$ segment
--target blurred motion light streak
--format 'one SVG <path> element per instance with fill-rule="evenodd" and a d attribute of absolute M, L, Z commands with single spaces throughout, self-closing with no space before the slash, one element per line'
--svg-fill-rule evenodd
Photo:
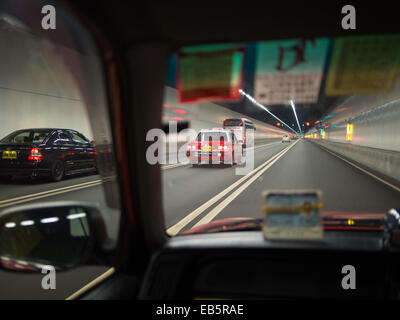
<path fill-rule="evenodd" d="M 285 125 L 287 127 L 292 131 L 297 134 L 298 133 L 294 130 L 284 122 L 267 109 L 266 107 L 256 101 L 253 97 L 246 93 L 241 89 L 239 89 L 240 94 L 247 98 L 249 100 L 254 104 L 262 109 L 271 115 L 281 123 Z"/>
<path fill-rule="evenodd" d="M 299 122 L 295 108 L 295 106 L 293 100 L 291 100 L 291 104 L 293 111 L 295 115 L 296 120 L 300 131 L 300 133 L 303 137 L 303 135 Z"/>

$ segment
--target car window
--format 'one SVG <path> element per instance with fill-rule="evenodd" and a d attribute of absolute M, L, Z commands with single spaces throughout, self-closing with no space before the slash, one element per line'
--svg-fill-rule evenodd
<path fill-rule="evenodd" d="M 329 229 L 327 223 L 339 223 L 338 211 L 350 223 L 361 224 L 361 219 L 378 213 L 382 217 L 391 209 L 399 206 L 398 182 L 400 178 L 398 165 L 400 128 L 396 123 L 400 119 L 399 84 L 400 34 L 365 35 L 344 37 L 318 37 L 311 39 L 298 38 L 240 43 L 224 43 L 182 47 L 170 58 L 165 82 L 162 120 L 163 124 L 187 122 L 190 126 L 186 131 L 178 132 L 177 156 L 173 158 L 174 149 L 167 149 L 167 162 L 162 164 L 164 211 L 166 233 L 171 236 L 223 231 L 244 228 L 237 219 L 246 219 L 252 223 L 255 230 L 262 228 L 268 215 L 266 194 L 274 189 L 284 193 L 279 208 L 291 203 L 286 192 L 290 189 L 293 193 L 311 190 L 322 195 L 320 205 L 324 231 Z M 204 146 L 200 153 L 194 146 L 185 147 L 197 135 L 197 141 L 204 141 L 209 134 L 217 139 L 221 133 L 201 133 L 212 128 L 228 126 L 243 143 L 242 159 L 229 160 L 234 156 L 228 146 L 213 150 Z M 188 188 L 188 181 L 196 183 L 194 189 Z M 238 187 L 242 180 L 249 181 Z"/>
<path fill-rule="evenodd" d="M 2 141 L 4 143 L 17 143 L 21 144 L 29 141 L 31 136 L 31 132 L 29 131 L 25 131 L 27 132 L 18 133 L 9 137 L 4 138 Z"/>
<path fill-rule="evenodd" d="M 76 133 L 72 132 L 70 132 L 70 133 L 72 137 L 73 143 L 80 145 L 87 145 L 89 142 L 82 136 Z"/>
<path fill-rule="evenodd" d="M 102 54 L 97 42 L 87 27 L 60 1 L 51 1 L 51 5 L 39 0 L 22 0 L 17 3 L 13 0 L 2 0 L 0 4 L 0 59 L 1 63 L 0 82 L 1 113 L 0 118 L 0 179 L 0 213 L 21 206 L 45 205 L 51 203 L 59 203 L 67 200 L 71 203 L 83 202 L 95 208 L 100 208 L 99 213 L 104 224 L 104 234 L 111 248 L 115 248 L 119 233 L 120 203 L 113 140 L 108 107 L 108 100 Z M 111 268 L 111 263 L 103 266 L 91 267 L 82 266 L 65 273 L 56 273 L 57 290 L 45 290 L 41 287 L 41 275 L 11 273 L 0 270 L 0 299 L 65 299 Z M 47 251 L 57 245 L 57 239 L 70 238 L 71 245 L 67 252 L 73 252 L 74 240 L 67 228 L 56 237 L 56 231 L 62 221 L 70 219 L 73 232 L 78 238 L 82 236 L 82 230 L 86 230 L 83 211 L 78 208 L 65 219 L 55 216 L 63 211 L 54 210 L 50 219 L 37 219 L 27 220 L 32 226 L 29 232 L 21 233 L 18 242 L 26 245 L 19 255 L 28 257 L 46 255 Z M 84 137 L 97 142 L 95 151 L 82 152 L 63 147 L 74 142 L 85 146 L 88 142 Z M 48 237 L 54 237 L 51 246 L 36 246 L 48 231 Z M 40 234 L 40 226 L 46 226 L 48 222 L 50 227 Z M 55 252 L 56 258 L 64 256 L 61 249 Z M 55 132 L 46 144 L 42 145 L 51 132 Z M 56 20 L 55 29 L 50 22 L 53 16 Z M 76 250 L 75 254 L 78 258 L 81 252 Z M 19 260 L 29 266 L 29 261 Z M 72 137 L 67 130 L 73 131 Z"/>
<path fill-rule="evenodd" d="M 225 121 L 225 125 L 228 126 L 243 126 L 243 122 L 239 119 L 226 119 Z"/>
<path fill-rule="evenodd" d="M 56 139 L 54 140 L 54 144 L 55 144 L 64 145 L 62 144 L 70 145 L 72 144 L 72 140 L 70 135 L 66 132 L 56 133 Z"/>
<path fill-rule="evenodd" d="M 227 141 L 228 139 L 228 137 L 226 133 L 212 132 L 202 132 L 204 133 L 200 133 L 197 138 L 197 141 Z"/>
<path fill-rule="evenodd" d="M 20 131 L 13 133 L 10 135 L 4 138 L 0 141 L 2 143 L 15 143 L 19 144 L 30 143 L 39 144 L 43 142 L 48 136 L 51 131 L 49 130 L 45 131 L 41 130 L 37 131 L 33 130 L 28 130 L 30 131 Z"/>

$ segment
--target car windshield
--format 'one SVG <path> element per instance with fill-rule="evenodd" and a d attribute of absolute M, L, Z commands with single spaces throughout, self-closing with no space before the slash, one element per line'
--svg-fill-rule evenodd
<path fill-rule="evenodd" d="M 162 167 L 164 210 L 167 234 L 172 236 L 191 233 L 216 232 L 243 228 L 243 224 L 235 219 L 247 219 L 245 226 L 249 228 L 249 219 L 254 219 L 254 229 L 260 228 L 260 221 L 269 222 L 265 219 L 271 200 L 265 195 L 273 190 L 286 193 L 276 205 L 282 210 L 296 203 L 288 199 L 306 190 L 311 190 L 320 196 L 313 198 L 326 231 L 329 223 L 340 223 L 344 226 L 356 228 L 372 214 L 383 215 L 391 209 L 399 206 L 400 114 L 400 35 L 362 35 L 344 37 L 276 40 L 245 43 L 231 43 L 184 47 L 170 58 L 166 80 L 162 119 L 164 123 L 189 124 L 187 129 L 167 134 L 166 161 L 161 163 Z M 205 141 L 210 135 L 217 140 L 222 133 L 198 133 L 202 130 L 218 127 L 241 125 L 243 117 L 255 125 L 256 131 L 250 126 L 232 130 L 240 144 L 237 148 L 222 149 L 205 155 L 187 146 L 189 140 Z M 277 215 L 282 223 L 299 223 Z M 177 147 L 171 148 L 173 140 Z M 295 195 L 286 195 L 288 190 Z"/>
<path fill-rule="evenodd" d="M 227 134 L 223 132 L 203 132 L 198 134 L 196 141 L 222 141 L 220 140 L 227 141 L 228 139 Z"/>
<path fill-rule="evenodd" d="M 243 126 L 243 124 L 241 120 L 239 119 L 228 119 L 224 121 L 224 126 Z"/>
<path fill-rule="evenodd" d="M 18 131 L 11 134 L 0 140 L 0 143 L 24 144 L 41 144 L 48 136 L 51 132 L 51 130 L 25 130 L 21 131 Z"/>

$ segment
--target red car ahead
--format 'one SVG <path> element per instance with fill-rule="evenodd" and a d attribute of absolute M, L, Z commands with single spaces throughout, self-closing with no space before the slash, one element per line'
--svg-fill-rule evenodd
<path fill-rule="evenodd" d="M 188 145 L 186 154 L 190 162 L 194 167 L 202 164 L 227 164 L 231 166 L 242 162 L 242 144 L 239 143 L 234 133 L 230 130 L 216 128 L 218 129 L 206 130 L 201 130 L 198 135 L 195 141 L 189 143 Z"/>

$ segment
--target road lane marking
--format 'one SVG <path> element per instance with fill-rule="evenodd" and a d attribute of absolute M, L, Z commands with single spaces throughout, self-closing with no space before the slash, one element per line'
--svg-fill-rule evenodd
<path fill-rule="evenodd" d="M 397 191 L 400 192 L 400 188 L 386 181 L 370 172 L 362 168 L 342 157 L 332 152 L 325 148 L 323 148 L 325 151 L 344 161 L 349 164 L 365 173 L 370 176 L 383 183 Z"/>
<path fill-rule="evenodd" d="M 163 165 L 161 166 L 161 170 L 165 170 L 174 168 L 184 166 L 190 165 L 190 163 L 177 163 L 175 164 Z M 248 150 L 252 150 L 251 149 L 255 150 L 259 148 L 271 145 L 277 145 L 279 143 L 279 144 L 281 143 L 280 141 L 278 142 L 274 142 L 262 145 L 257 146 L 253 148 L 249 148 Z"/>
<path fill-rule="evenodd" d="M 173 164 L 161 166 L 161 170 L 165 170 L 175 168 L 177 167 L 189 165 L 191 163 L 176 163 L 178 164 Z"/>
<path fill-rule="evenodd" d="M 73 300 L 77 298 L 95 286 L 109 277 L 114 274 L 115 270 L 114 268 L 110 268 L 104 273 L 99 276 L 80 289 L 65 299 L 66 300 Z"/>
<path fill-rule="evenodd" d="M 4 200 L 0 200 L 0 204 L 6 203 L 9 202 L 34 196 L 39 195 L 50 193 L 56 191 L 68 189 L 78 186 L 86 185 L 95 183 L 103 181 L 100 179 L 96 180 L 95 180 L 79 184 L 63 187 L 55 189 L 52 189 L 37 193 L 28 195 L 21 196 L 9 199 Z"/>
<path fill-rule="evenodd" d="M 280 144 L 282 143 L 279 141 L 275 142 L 274 142 L 262 145 L 256 146 L 253 148 L 254 150 L 259 148 L 271 145 Z"/>
<path fill-rule="evenodd" d="M 103 183 L 103 179 L 98 179 L 100 180 L 96 180 L 88 182 L 60 188 L 45 191 L 33 194 L 22 196 L 17 197 L 10 199 L 0 201 L 0 208 L 20 203 L 38 199 L 55 195 L 59 194 L 73 191 L 98 185 Z"/>
<path fill-rule="evenodd" d="M 246 189 L 258 178 L 263 174 L 275 163 L 294 146 L 297 142 L 296 142 L 285 149 L 276 157 L 264 167 L 250 178 L 250 179 L 237 189 L 229 196 L 206 215 L 198 222 L 193 226 L 196 227 L 208 223 L 212 220 L 228 205 L 238 196 Z"/>
<path fill-rule="evenodd" d="M 227 188 L 212 198 L 195 210 L 187 215 L 182 219 L 178 222 L 166 230 L 167 234 L 171 236 L 175 235 L 183 228 L 197 217 L 207 209 L 222 198 L 228 193 L 234 189 L 253 175 L 267 165 L 288 148 L 295 144 L 287 147 L 267 160 L 251 172 L 237 181 Z"/>
<path fill-rule="evenodd" d="M 50 193 L 38 196 L 28 198 L 12 202 L 4 204 L 0 204 L 0 208 L 6 207 L 22 203 L 36 200 L 61 194 L 79 190 L 81 189 L 93 187 L 102 184 L 102 182 L 98 182 L 98 183 L 82 186 L 76 187 L 72 189 L 64 190 Z"/>

